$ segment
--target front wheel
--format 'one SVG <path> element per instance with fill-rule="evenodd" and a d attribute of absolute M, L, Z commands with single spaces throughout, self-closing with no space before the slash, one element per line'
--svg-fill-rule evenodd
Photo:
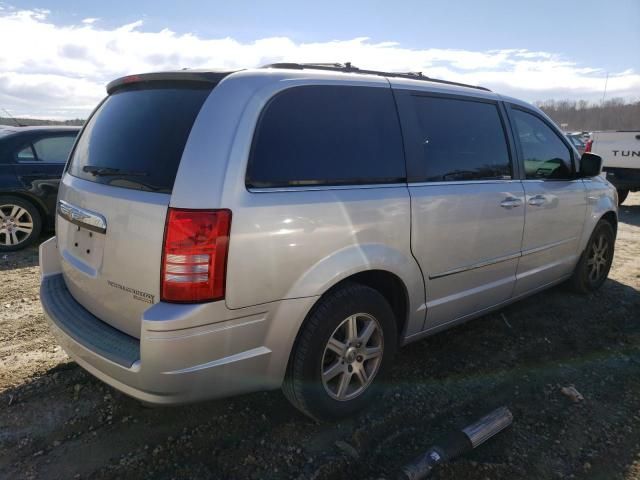
<path fill-rule="evenodd" d="M 597 224 L 581 257 L 570 281 L 574 290 L 580 293 L 588 293 L 597 290 L 604 282 L 608 276 L 612 264 L 614 253 L 615 234 L 611 224 L 605 220 L 600 220 Z"/>
<path fill-rule="evenodd" d="M 307 415 L 317 420 L 333 420 L 350 415 L 360 410 L 370 403 L 379 391 L 379 386 L 392 361 L 396 349 L 397 337 L 395 316 L 387 301 L 378 291 L 363 285 L 350 283 L 331 292 L 321 299 L 312 311 L 303 326 L 290 359 L 283 389 L 285 395 L 293 405 Z"/>

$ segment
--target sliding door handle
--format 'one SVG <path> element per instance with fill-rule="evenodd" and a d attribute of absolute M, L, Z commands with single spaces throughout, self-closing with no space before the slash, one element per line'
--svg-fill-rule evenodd
<path fill-rule="evenodd" d="M 507 197 L 507 198 L 503 200 L 500 204 L 500 206 L 507 209 L 511 209 L 518 206 L 522 205 L 522 201 L 519 199 L 515 197 Z"/>
<path fill-rule="evenodd" d="M 532 206 L 541 206 L 546 202 L 546 198 L 542 195 L 535 195 L 528 200 L 528 204 Z"/>

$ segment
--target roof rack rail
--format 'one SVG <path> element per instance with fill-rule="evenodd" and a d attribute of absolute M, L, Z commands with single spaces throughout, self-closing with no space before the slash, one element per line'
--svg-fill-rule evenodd
<path fill-rule="evenodd" d="M 487 91 L 491 91 L 490 89 L 480 86 L 445 80 L 429 77 L 422 74 L 422 72 L 386 72 L 382 71 L 361 69 L 357 67 L 353 66 L 351 62 L 339 63 L 292 63 L 287 62 L 283 63 L 275 63 L 262 66 L 261 68 L 298 69 L 309 69 L 341 72 L 348 73 L 355 73 L 376 75 L 386 77 L 403 78 L 417 80 L 421 80 L 449 85 L 465 87 Z"/>

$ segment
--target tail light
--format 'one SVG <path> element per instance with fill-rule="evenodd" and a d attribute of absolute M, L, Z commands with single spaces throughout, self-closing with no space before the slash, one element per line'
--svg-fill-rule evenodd
<path fill-rule="evenodd" d="M 588 139 L 585 145 L 585 152 L 591 152 L 592 150 L 592 145 L 593 141 L 592 139 Z"/>
<path fill-rule="evenodd" d="M 161 274 L 161 300 L 169 302 L 186 303 L 196 303 L 223 299 L 225 295 L 226 262 L 227 258 L 231 217 L 231 210 L 192 210 L 169 208 L 166 221 Z"/>

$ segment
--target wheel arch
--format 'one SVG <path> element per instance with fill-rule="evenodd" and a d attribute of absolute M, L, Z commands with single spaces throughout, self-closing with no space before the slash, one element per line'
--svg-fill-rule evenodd
<path fill-rule="evenodd" d="M 614 229 L 614 234 L 617 230 L 618 218 L 618 210 L 617 199 L 614 187 L 607 183 L 595 180 L 587 183 L 587 213 L 578 252 L 581 254 L 584 250 L 598 222 L 603 219 L 611 223 Z"/>
<path fill-rule="evenodd" d="M 407 324 L 409 309 L 409 296 L 406 285 L 400 277 L 388 270 L 374 269 L 372 270 L 365 270 L 351 275 L 341 280 L 329 288 L 316 302 L 313 307 L 329 294 L 347 284 L 352 283 L 357 283 L 371 288 L 375 290 L 383 296 L 389 304 L 394 313 L 397 327 L 398 339 L 402 337 Z"/>
<path fill-rule="evenodd" d="M 319 296 L 314 305 L 329 292 L 347 282 L 354 282 L 369 286 L 380 292 L 387 299 L 398 319 L 399 328 L 398 333 L 399 339 L 418 332 L 423 328 L 425 313 L 425 288 L 422 274 L 414 257 L 382 244 L 361 244 L 345 248 L 321 260 L 306 271 L 290 289 L 285 298 L 296 298 L 312 296 Z"/>

